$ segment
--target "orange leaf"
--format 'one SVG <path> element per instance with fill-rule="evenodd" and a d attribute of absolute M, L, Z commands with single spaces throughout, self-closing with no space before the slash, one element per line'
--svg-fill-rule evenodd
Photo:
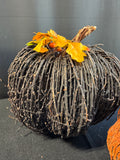
<path fill-rule="evenodd" d="M 47 35 L 49 34 L 45 33 L 37 32 L 39 33 L 36 33 L 35 37 L 34 35 L 32 40 L 39 40 L 43 38 L 44 37 L 49 36 Z"/>

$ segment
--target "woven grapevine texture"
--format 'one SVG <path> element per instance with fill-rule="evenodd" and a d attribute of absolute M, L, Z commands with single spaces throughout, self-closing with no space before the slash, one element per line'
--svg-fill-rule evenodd
<path fill-rule="evenodd" d="M 49 52 L 46 54 L 41 54 L 33 50 L 33 46 L 28 46 L 22 49 L 17 55 L 11 64 L 8 71 L 8 90 L 9 100 L 11 104 L 11 108 L 16 118 L 17 118 L 26 126 L 30 128 L 35 131 L 47 134 L 51 132 L 62 137 L 69 137 L 78 135 L 81 131 L 87 129 L 89 125 L 98 123 L 107 117 L 112 115 L 118 107 L 120 102 L 120 62 L 115 56 L 110 53 L 106 52 L 97 45 L 90 47 L 90 51 L 86 53 L 87 55 L 83 63 L 79 63 L 71 59 L 70 55 L 66 54 L 58 54 L 49 49 Z"/>

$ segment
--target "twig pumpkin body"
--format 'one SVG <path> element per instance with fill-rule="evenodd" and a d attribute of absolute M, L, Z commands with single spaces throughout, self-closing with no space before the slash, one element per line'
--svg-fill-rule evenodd
<path fill-rule="evenodd" d="M 12 110 L 16 117 L 25 125 L 33 130 L 44 133 L 53 133 L 62 137 L 69 137 L 78 135 L 82 131 L 88 128 L 89 125 L 97 123 L 114 113 L 119 105 L 120 97 L 120 85 L 119 81 L 120 73 L 120 61 L 113 55 L 107 52 L 106 52 L 97 45 L 90 47 L 90 51 L 85 53 L 87 55 L 82 63 L 79 63 L 72 59 L 71 56 L 64 51 L 60 52 L 56 52 L 53 48 L 49 48 L 48 53 L 39 53 L 33 50 L 33 46 L 28 46 L 22 49 L 15 58 L 11 64 L 9 68 L 8 75 L 8 92 Z"/>

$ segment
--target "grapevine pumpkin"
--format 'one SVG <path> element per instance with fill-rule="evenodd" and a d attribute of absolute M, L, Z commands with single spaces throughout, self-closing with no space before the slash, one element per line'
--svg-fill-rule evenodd
<path fill-rule="evenodd" d="M 97 28 L 93 26 L 87 26 L 80 30 L 76 36 L 71 41 L 51 30 L 46 33 L 42 33 L 40 32 L 36 33 L 32 40 L 19 52 L 11 64 L 8 71 L 8 90 L 9 100 L 11 104 L 11 108 L 16 118 L 22 122 L 26 126 L 32 129 L 32 130 L 47 134 L 51 133 L 65 137 L 77 136 L 81 132 L 87 129 L 89 125 L 95 124 L 112 115 L 118 107 L 120 102 L 120 61 L 112 54 L 103 50 L 99 45 L 87 46 L 83 45 L 80 41 Z"/>

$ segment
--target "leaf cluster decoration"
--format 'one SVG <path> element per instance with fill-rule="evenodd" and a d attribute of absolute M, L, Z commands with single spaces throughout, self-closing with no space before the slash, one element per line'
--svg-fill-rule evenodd
<path fill-rule="evenodd" d="M 37 34 L 33 37 L 32 41 L 28 42 L 27 45 L 28 46 L 34 45 L 36 46 L 32 49 L 34 50 L 41 53 L 45 53 L 49 51 L 49 44 L 52 43 L 54 44 L 54 49 L 56 49 L 58 51 L 63 51 L 65 48 L 66 53 L 68 53 L 71 57 L 73 59 L 77 61 L 78 62 L 82 62 L 84 61 L 84 57 L 87 56 L 85 52 L 83 51 L 89 51 L 90 49 L 86 46 L 81 43 L 77 42 L 74 42 L 70 40 L 68 40 L 64 37 L 60 35 L 58 35 L 55 31 L 51 29 L 51 30 L 46 33 L 43 33 L 39 32 L 34 34 Z"/>

